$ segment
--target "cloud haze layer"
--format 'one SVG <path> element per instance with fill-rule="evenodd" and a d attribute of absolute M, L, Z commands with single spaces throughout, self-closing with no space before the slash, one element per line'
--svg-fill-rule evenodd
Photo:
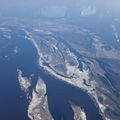
<path fill-rule="evenodd" d="M 109 10 L 113 12 L 118 14 L 119 16 L 120 8 L 120 0 L 0 0 L 0 11 L 2 8 L 2 12 L 5 12 L 5 8 L 6 9 L 10 11 L 15 11 L 16 9 L 20 11 L 23 9 L 28 9 L 28 11 L 32 11 L 32 9 L 36 9 L 36 10 L 41 8 L 55 6 L 61 7 L 62 10 L 62 7 L 71 8 L 75 9 L 76 8 L 82 9 L 80 8 L 85 7 L 91 6 L 95 7 L 100 10 Z"/>

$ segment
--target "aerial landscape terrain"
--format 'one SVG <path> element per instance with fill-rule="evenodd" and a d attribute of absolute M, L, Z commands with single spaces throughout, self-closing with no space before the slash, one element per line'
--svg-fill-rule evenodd
<path fill-rule="evenodd" d="M 65 5 L 59 3 L 59 5 L 53 0 L 53 3 L 47 3 L 51 6 L 45 5 L 43 1 L 39 8 L 36 3 L 32 8 L 25 8 L 24 6 L 14 7 L 9 6 L 5 7 L 1 6 L 0 18 L 0 96 L 0 120 L 120 120 L 120 47 L 120 17 L 118 14 L 120 11 L 118 9 L 112 10 L 118 6 L 116 5 L 107 7 L 103 9 L 96 4 L 88 4 L 81 2 L 80 6 L 72 6 L 73 2 L 67 6 L 67 3 L 62 1 Z M 21 4 L 14 3 L 17 6 Z M 109 4 L 113 5 L 114 1 Z"/>

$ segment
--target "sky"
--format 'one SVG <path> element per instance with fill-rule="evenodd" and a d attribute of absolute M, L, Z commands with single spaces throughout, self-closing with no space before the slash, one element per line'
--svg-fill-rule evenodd
<path fill-rule="evenodd" d="M 66 7 L 70 7 L 74 8 L 77 7 L 81 8 L 81 7 L 90 5 L 95 6 L 100 9 L 109 9 L 116 13 L 120 13 L 120 0 L 0 0 L 0 9 L 4 9 L 2 8 L 6 9 L 6 8 L 10 10 L 11 10 L 11 8 L 15 10 L 17 7 L 17 9 L 19 8 L 20 9 L 24 7 L 27 9 L 27 8 L 31 9 L 29 8 L 37 8 L 46 7 L 57 6 L 62 7 L 60 6 L 64 7 L 62 6 Z"/>
<path fill-rule="evenodd" d="M 116 7 L 120 7 L 120 0 L 0 0 L 0 7 L 11 6 L 24 6 L 22 5 L 29 6 L 38 6 L 36 7 L 43 6 L 51 6 L 55 5 L 62 6 L 60 5 L 65 6 L 76 6 L 76 5 L 78 6 L 90 4 L 100 6 L 106 6 L 116 9 Z"/>

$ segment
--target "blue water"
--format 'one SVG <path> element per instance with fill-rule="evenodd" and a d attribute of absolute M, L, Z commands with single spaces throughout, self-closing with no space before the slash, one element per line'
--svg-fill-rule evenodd
<path fill-rule="evenodd" d="M 21 92 L 17 78 L 17 69 L 21 69 L 23 71 L 24 75 L 29 77 L 33 72 L 35 75 L 31 89 L 35 87 L 37 81 L 37 77 L 40 76 L 45 81 L 47 88 L 48 101 L 49 105 L 50 111 L 55 120 L 61 120 L 61 118 L 64 118 L 64 120 L 73 120 L 74 113 L 73 112 L 70 105 L 70 101 L 79 106 L 85 110 L 87 116 L 87 120 L 102 120 L 102 118 L 99 113 L 99 111 L 96 106 L 92 99 L 85 92 L 80 89 L 74 87 L 54 78 L 50 75 L 48 74 L 38 67 L 37 63 L 38 57 L 37 52 L 33 45 L 30 41 L 24 40 L 24 38 L 23 40 L 24 33 L 16 28 L 10 28 L 14 31 L 12 34 L 13 38 L 11 44 L 10 44 L 4 49 L 0 49 L 0 56 L 2 56 L 0 60 L 0 119 L 3 120 L 29 120 L 27 116 L 27 111 L 28 103 L 25 96 L 23 92 Z M 16 45 L 20 48 L 20 52 L 16 55 L 11 52 L 12 50 Z M 7 58 L 3 58 L 4 54 L 10 56 Z M 22 35 L 23 35 L 23 36 L 19 37 L 16 36 L 18 33 Z"/>

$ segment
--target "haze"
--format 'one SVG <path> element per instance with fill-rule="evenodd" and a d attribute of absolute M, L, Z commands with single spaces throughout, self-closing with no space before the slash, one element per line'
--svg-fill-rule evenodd
<path fill-rule="evenodd" d="M 55 6 L 55 7 L 59 7 L 59 9 L 62 9 L 61 11 L 63 11 L 67 9 L 68 8 L 76 9 L 77 8 L 81 9 L 82 7 L 93 6 L 100 10 L 109 10 L 113 12 L 115 14 L 119 15 L 120 11 L 120 0 L 0 0 L 0 14 L 1 14 L 5 13 L 9 11 L 9 13 L 15 11 L 13 12 L 18 11 L 19 11 L 19 13 L 21 12 L 22 13 L 24 8 L 26 12 L 30 11 L 28 12 L 34 11 L 38 12 L 37 10 L 41 8 L 47 7 L 47 8 Z M 63 9 L 63 8 L 67 8 L 65 9 Z M 54 11 L 53 9 L 52 13 Z M 56 10 L 57 12 L 57 9 Z"/>

